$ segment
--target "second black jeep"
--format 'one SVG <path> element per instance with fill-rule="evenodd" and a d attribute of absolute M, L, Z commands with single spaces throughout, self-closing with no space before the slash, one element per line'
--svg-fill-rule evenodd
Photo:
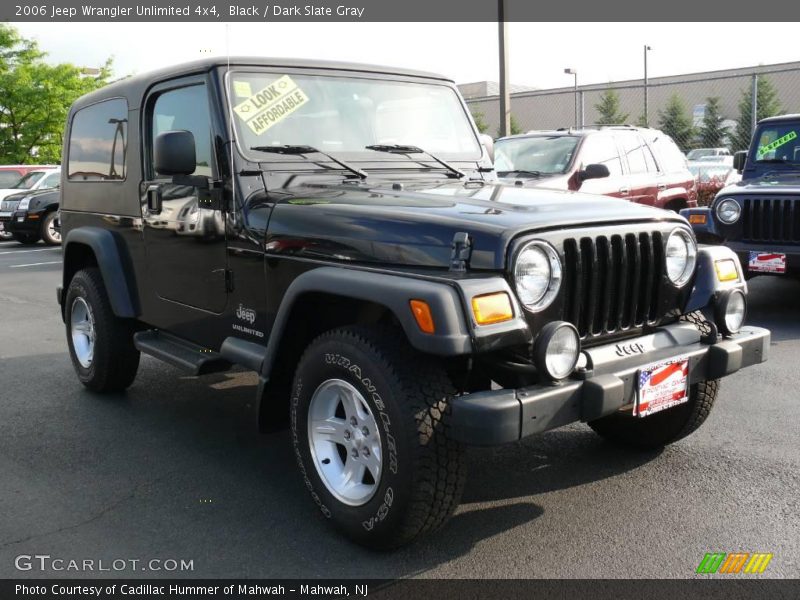
<path fill-rule="evenodd" d="M 688 435 L 704 422 L 717 396 L 719 378 L 766 359 L 770 332 L 745 325 L 746 287 L 736 255 L 724 248 L 698 248 L 688 223 L 677 214 L 610 198 L 499 185 L 468 111 L 451 80 L 434 74 L 339 63 L 246 58 L 202 61 L 120 81 L 78 100 L 71 108 L 65 136 L 61 220 L 64 243 L 63 285 L 58 291 L 70 356 L 80 382 L 96 392 L 119 392 L 134 383 L 142 351 L 196 375 L 242 366 L 258 373 L 259 422 L 266 428 L 288 422 L 301 479 L 322 514 L 352 539 L 371 547 L 393 548 L 440 527 L 457 507 L 465 479 L 464 444 L 504 444 L 580 420 L 608 439 L 640 448 L 660 447 Z"/>

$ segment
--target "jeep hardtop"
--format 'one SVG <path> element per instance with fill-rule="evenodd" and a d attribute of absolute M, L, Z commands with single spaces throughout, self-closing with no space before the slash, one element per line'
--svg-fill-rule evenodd
<path fill-rule="evenodd" d="M 63 284 L 58 290 L 70 356 L 79 380 L 95 392 L 118 392 L 133 384 L 142 352 L 197 376 L 239 366 L 257 373 L 258 423 L 265 429 L 288 423 L 301 479 L 321 513 L 350 538 L 373 548 L 393 548 L 439 528 L 456 509 L 465 480 L 464 446 L 508 443 L 573 422 L 586 422 L 603 437 L 638 448 L 660 447 L 688 435 L 704 421 L 716 397 L 720 378 L 766 359 L 770 332 L 744 325 L 747 289 L 737 257 L 726 248 L 698 247 L 687 221 L 677 214 L 616 199 L 571 192 L 506 186 L 498 182 L 468 111 L 452 81 L 442 76 L 398 69 L 316 61 L 244 58 L 205 60 L 119 81 L 76 101 L 69 113 L 64 145 L 62 185 Z"/>

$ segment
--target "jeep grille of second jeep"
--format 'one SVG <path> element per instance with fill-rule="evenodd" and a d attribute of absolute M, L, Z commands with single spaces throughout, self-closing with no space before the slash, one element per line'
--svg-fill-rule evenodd
<path fill-rule="evenodd" d="M 800 243 L 800 206 L 795 198 L 748 198 L 743 200 L 742 227 L 742 241 L 751 242 Z"/>
<path fill-rule="evenodd" d="M 664 265 L 663 232 L 655 231 L 568 238 L 564 240 L 565 268 L 564 317 L 578 328 L 582 338 L 592 338 L 656 323 L 666 315 L 660 314 L 659 303 Z"/>

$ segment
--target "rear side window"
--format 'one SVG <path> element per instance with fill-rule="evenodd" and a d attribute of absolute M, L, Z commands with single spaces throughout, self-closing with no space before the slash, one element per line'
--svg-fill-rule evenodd
<path fill-rule="evenodd" d="M 622 175 L 622 168 L 619 154 L 615 140 L 610 135 L 591 135 L 586 137 L 580 152 L 581 163 L 583 168 L 590 164 L 603 164 L 607 166 L 609 170 L 610 176 L 617 176 Z"/>
<path fill-rule="evenodd" d="M 630 174 L 640 174 L 647 173 L 648 169 L 644 152 L 644 143 L 639 135 L 631 134 L 625 134 L 618 137 L 621 143 L 622 150 L 626 156 Z"/>
<path fill-rule="evenodd" d="M 94 181 L 124 180 L 125 176 L 125 168 L 128 116 L 127 100 L 121 99 L 111 99 L 81 109 L 74 116 L 70 133 L 68 160 L 68 176 L 69 180 Z"/>
<path fill-rule="evenodd" d="M 681 172 L 687 170 L 687 159 L 669 136 L 658 136 L 651 142 L 657 159 L 663 172 Z"/>

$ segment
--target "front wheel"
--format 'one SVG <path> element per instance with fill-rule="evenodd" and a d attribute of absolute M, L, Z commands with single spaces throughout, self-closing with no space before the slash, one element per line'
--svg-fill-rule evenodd
<path fill-rule="evenodd" d="M 346 535 L 364 546 L 379 549 L 396 548 L 440 527 L 457 507 L 466 477 L 462 447 L 449 436 L 450 400 L 456 392 L 441 366 L 413 351 L 399 333 L 359 327 L 346 327 L 323 334 L 309 345 L 298 365 L 292 388 L 290 411 L 294 452 L 306 487 L 324 516 Z"/>
<path fill-rule="evenodd" d="M 55 225 L 58 217 L 57 211 L 53 211 L 48 213 L 47 213 L 42 222 L 41 229 L 41 239 L 48 245 L 61 245 L 61 236 Z"/>

